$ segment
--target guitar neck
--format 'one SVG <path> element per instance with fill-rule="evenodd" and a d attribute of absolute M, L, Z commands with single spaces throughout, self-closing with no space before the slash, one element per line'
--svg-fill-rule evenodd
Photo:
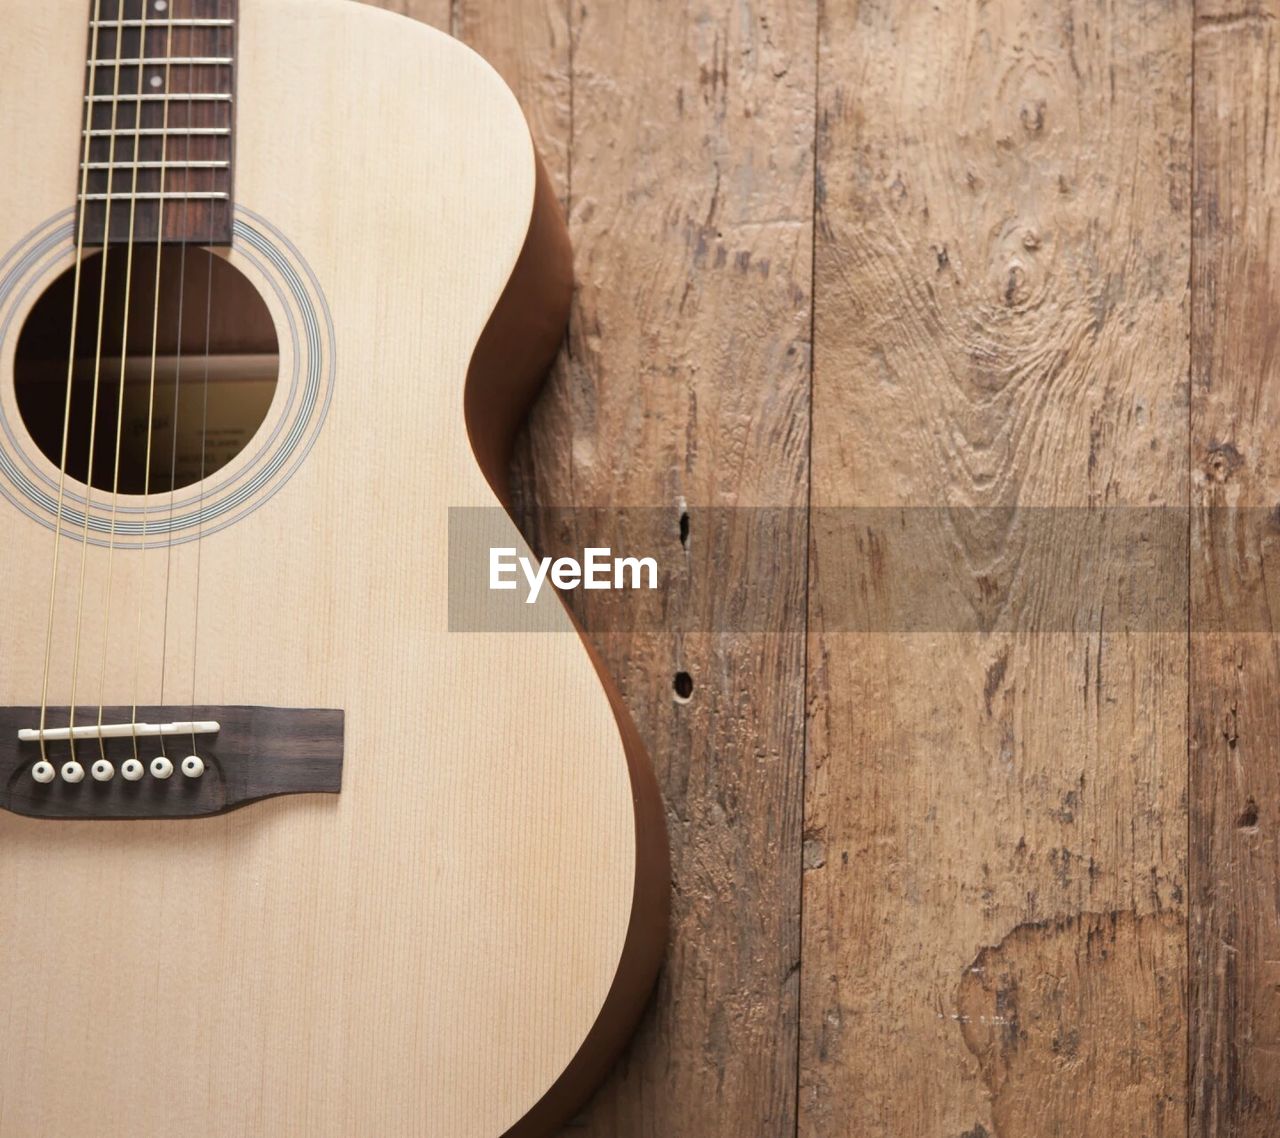
<path fill-rule="evenodd" d="M 237 0 L 89 0 L 90 18 L 83 121 L 88 133 L 82 140 L 77 191 L 83 220 L 85 246 L 128 243 L 189 242 L 210 245 L 230 245 L 234 189 L 235 61 Z"/>

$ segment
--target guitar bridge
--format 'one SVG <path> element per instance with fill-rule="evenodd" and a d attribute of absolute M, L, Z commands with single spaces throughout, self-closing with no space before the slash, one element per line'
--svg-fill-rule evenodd
<path fill-rule="evenodd" d="M 94 722 L 70 724 L 67 708 L 18 707 L 0 708 L 0 808 L 25 816 L 50 819 L 181 819 L 219 814 L 259 800 L 283 795 L 340 792 L 344 747 L 344 713 L 337 710 L 190 706 L 183 708 L 80 708 L 78 717 L 91 710 Z"/>

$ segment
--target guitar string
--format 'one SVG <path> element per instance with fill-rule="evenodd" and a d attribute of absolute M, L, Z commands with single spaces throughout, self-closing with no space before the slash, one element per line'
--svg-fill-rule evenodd
<path fill-rule="evenodd" d="M 167 656 L 170 616 L 170 603 L 173 563 L 173 524 L 175 512 L 176 484 L 176 471 L 178 452 L 180 400 L 182 377 L 183 332 L 186 297 L 186 276 L 190 211 L 190 197 L 183 199 L 183 218 L 180 240 L 178 307 L 176 326 L 176 354 L 173 402 L 171 412 L 171 460 L 163 619 L 161 641 L 162 645 L 159 705 L 164 707 L 167 681 Z M 195 94 L 195 63 L 187 63 L 187 95 Z M 192 60 L 199 55 L 194 46 L 194 31 L 189 33 L 187 57 Z M 187 122 L 191 123 L 196 101 L 189 97 L 187 101 Z M 191 137 L 186 135 L 186 159 L 191 162 Z M 189 166 L 184 176 L 185 189 L 191 191 Z"/>
<path fill-rule="evenodd" d="M 56 506 L 52 562 L 44 656 L 39 731 L 41 762 L 48 765 L 47 729 L 49 689 L 63 516 L 79 314 L 79 302 L 84 256 L 87 201 L 94 104 L 93 99 L 86 99 L 85 106 L 79 209 L 73 278 L 71 328 L 60 454 L 58 492 Z M 87 83 L 91 94 L 96 80 L 102 6 L 101 0 L 95 0 Z M 108 196 L 103 212 L 109 224 L 111 202 Z M 74 740 L 71 740 L 71 753 L 74 761 Z"/>
<path fill-rule="evenodd" d="M 109 649 L 114 587 L 114 574 L 126 382 L 136 227 L 137 188 L 142 138 L 142 115 L 140 105 L 135 114 L 132 160 L 134 193 L 131 197 L 123 307 L 121 351 L 116 412 L 116 428 L 113 466 L 111 512 L 107 561 L 108 566 L 105 610 L 98 686 L 99 690 L 98 727 L 100 750 L 105 761 L 105 741 L 102 736 L 105 717 L 106 675 Z M 148 6 L 143 2 L 140 21 L 139 59 L 147 58 Z M 139 90 L 142 86 L 145 67 L 139 66 Z M 133 759 L 138 759 L 135 735 Z"/>
<path fill-rule="evenodd" d="M 192 693 L 191 722 L 196 722 L 196 706 L 198 663 L 198 643 L 203 535 L 204 484 L 206 473 L 209 377 L 210 371 L 212 290 L 213 286 L 213 256 L 210 251 L 207 268 L 203 382 L 203 397 L 201 431 L 200 485 L 197 527 L 195 590 L 193 620 L 192 663 Z M 198 753 L 197 738 L 193 730 L 192 739 L 193 755 Z"/>
<path fill-rule="evenodd" d="M 95 349 L 85 496 L 83 519 L 75 640 L 72 673 L 69 724 L 74 728 L 78 701 L 78 685 L 82 647 L 89 541 L 89 526 L 95 463 L 107 297 L 110 242 L 110 208 L 113 203 L 119 100 L 125 32 L 122 28 L 117 31 L 113 84 L 112 135 L 109 146 L 107 193 L 108 223 L 104 236 L 98 310 L 98 322 Z M 133 225 L 136 214 L 137 192 L 137 164 L 134 158 L 129 201 L 130 230 L 126 258 L 128 267 L 132 263 Z M 97 741 L 101 760 L 106 760 L 105 742 L 99 732 Z M 138 68 L 138 94 L 142 93 L 144 68 Z M 123 319 L 127 328 L 128 301 L 126 296 Z M 145 4 L 141 34 L 145 44 Z M 140 119 L 140 107 L 134 114 Z"/>
<path fill-rule="evenodd" d="M 152 319 L 148 405 L 146 424 L 146 440 L 143 474 L 144 483 L 142 499 L 141 556 L 145 556 L 149 527 L 149 503 L 154 426 L 158 343 L 160 319 L 160 288 L 162 276 L 164 223 L 170 101 L 166 97 L 162 102 L 163 109 L 157 230 L 154 305 Z M 142 637 L 146 590 L 140 588 L 135 637 L 133 699 L 130 718 L 135 754 L 137 750 L 137 712 L 141 673 Z M 168 28 L 163 85 L 166 93 L 171 90 L 173 25 L 170 21 Z M 168 757 L 163 736 L 158 736 L 161 756 Z"/>
<path fill-rule="evenodd" d="M 206 247 L 205 292 L 205 333 L 204 378 L 200 423 L 200 494 L 196 514 L 196 591 L 192 606 L 191 641 L 191 722 L 196 723 L 196 667 L 198 644 L 200 640 L 200 565 L 203 548 L 205 520 L 205 449 L 209 432 L 209 354 L 214 303 L 214 252 Z M 194 727 L 191 736 L 191 753 L 198 756 L 200 749 Z M 195 64 L 188 76 L 188 88 L 195 92 Z M 230 59 L 237 58 L 232 29 L 233 43 L 227 53 Z M 217 47 L 219 32 L 215 27 L 211 33 Z M 212 214 L 210 214 L 209 236 L 212 240 Z M 186 113 L 192 114 L 196 104 L 190 104 Z M 232 91 L 237 90 L 232 72 Z M 212 49 L 210 56 L 218 56 L 220 52 Z M 170 539 L 172 539 L 172 516 L 170 516 Z"/>
<path fill-rule="evenodd" d="M 210 247 L 207 251 L 206 300 L 204 333 L 199 496 L 197 521 L 195 590 L 193 610 L 191 687 L 192 696 L 191 721 L 196 722 L 196 707 L 198 672 L 199 623 L 202 567 L 205 482 L 207 467 L 207 445 L 212 315 L 212 302 L 214 258 L 212 248 L 214 236 L 212 212 L 210 212 Z M 236 89 L 234 62 L 236 55 L 236 34 L 234 24 L 230 30 L 231 42 L 225 55 L 233 60 L 229 88 L 234 93 Z M 198 754 L 198 742 L 193 730 L 192 739 L 192 754 Z M 234 126 L 234 102 L 231 113 L 231 122 Z M 216 40 L 219 33 L 216 29 L 213 34 Z M 233 152 L 229 151 L 228 162 L 233 156 Z"/>

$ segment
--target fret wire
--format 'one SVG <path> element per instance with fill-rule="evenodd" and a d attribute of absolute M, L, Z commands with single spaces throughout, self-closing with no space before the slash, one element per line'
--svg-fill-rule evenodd
<path fill-rule="evenodd" d="M 161 56 L 144 58 L 91 60 L 90 65 L 96 67 L 107 67 L 118 66 L 123 67 L 177 65 L 221 66 L 233 66 L 234 60 L 229 57 L 167 57 Z"/>
<path fill-rule="evenodd" d="M 85 95 L 85 101 L 100 103 L 148 101 L 153 102 L 167 101 L 178 102 L 232 102 L 232 95 L 224 93 L 166 93 L 157 94 L 128 94 L 124 95 L 104 94 Z"/>
<path fill-rule="evenodd" d="M 91 170 L 99 170 L 160 169 L 164 168 L 183 169 L 228 169 L 230 165 L 229 161 L 200 160 L 168 160 L 164 162 L 154 161 L 133 162 L 121 160 L 114 163 L 104 162 L 89 162 L 87 168 Z"/>
<path fill-rule="evenodd" d="M 133 199 L 144 200 L 176 199 L 229 200 L 229 194 L 224 192 L 206 191 L 167 191 L 163 193 L 155 192 L 140 192 L 136 193 L 122 192 L 110 194 L 87 194 L 81 196 L 81 200 L 89 202 L 104 201 L 127 201 Z"/>
<path fill-rule="evenodd" d="M 234 21 L 230 19 L 175 18 L 166 20 L 158 19 L 149 19 L 144 22 L 148 29 L 170 27 L 234 27 Z M 143 20 L 128 19 L 123 21 L 112 21 L 108 20 L 90 21 L 90 27 L 110 29 L 137 27 L 143 26 Z"/>
<path fill-rule="evenodd" d="M 167 128 L 146 128 L 122 127 L 112 130 L 108 128 L 96 129 L 85 132 L 95 137 L 109 137 L 113 135 L 124 137 L 142 136 L 143 137 L 170 134 L 204 136 L 226 136 L 230 134 L 230 127 L 194 127 L 172 126 Z"/>

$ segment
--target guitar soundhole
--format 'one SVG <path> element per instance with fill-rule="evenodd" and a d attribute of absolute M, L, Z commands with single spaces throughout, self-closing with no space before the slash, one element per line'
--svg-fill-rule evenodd
<path fill-rule="evenodd" d="M 124 249 L 113 247 L 107 257 L 104 304 L 102 253 L 87 256 L 81 272 L 67 443 L 67 475 L 100 491 L 125 495 L 164 494 L 211 477 L 243 451 L 265 421 L 279 378 L 279 348 L 272 315 L 257 289 L 232 263 L 197 246 L 167 246 L 160 256 L 158 309 L 156 248 L 135 247 L 131 265 Z M 34 442 L 55 467 L 61 462 L 73 313 L 74 271 L 69 269 L 44 292 L 27 318 L 17 344 L 14 370 L 17 407 Z"/>

